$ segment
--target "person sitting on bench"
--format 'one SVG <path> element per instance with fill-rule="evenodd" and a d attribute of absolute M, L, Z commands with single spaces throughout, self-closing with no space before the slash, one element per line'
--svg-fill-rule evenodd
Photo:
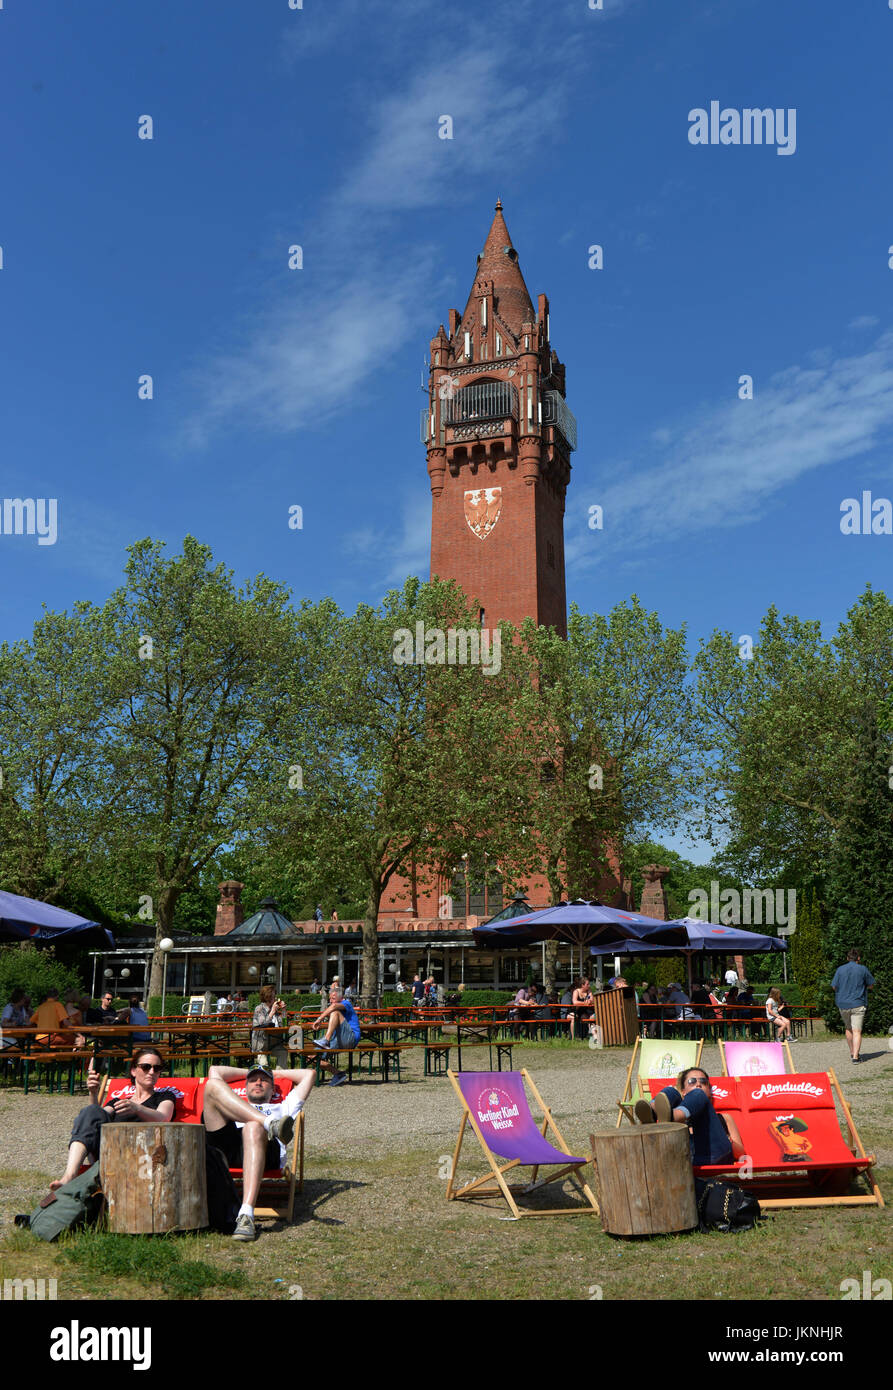
<path fill-rule="evenodd" d="M 252 1242 L 256 1237 L 254 1209 L 264 1170 L 283 1168 L 286 1156 L 285 1147 L 294 1135 L 296 1115 L 302 1110 L 315 1082 L 314 1069 L 272 1070 L 257 1064 L 248 1069 L 212 1065 L 205 1086 L 202 1118 L 208 1142 L 222 1151 L 229 1167 L 243 1169 L 243 1201 L 238 1214 L 233 1239 Z M 292 1088 L 284 1101 L 272 1103 L 277 1077 L 292 1080 Z M 245 1100 L 236 1095 L 227 1083 L 245 1079 Z"/>
<path fill-rule="evenodd" d="M 118 1121 L 141 1122 L 169 1122 L 173 1117 L 177 1096 L 173 1090 L 156 1091 L 156 1082 L 164 1069 L 164 1063 L 160 1053 L 152 1046 L 139 1045 L 133 1055 L 130 1069 L 134 1085 L 133 1097 L 119 1097 L 106 1106 L 101 1106 L 98 1099 L 102 1076 L 95 1069 L 91 1057 L 85 1082 L 92 1102 L 80 1111 L 75 1120 L 69 1144 L 67 1165 L 62 1177 L 50 1183 L 50 1189 L 55 1190 L 76 1177 L 84 1163 L 93 1164 L 99 1156 L 101 1132 L 103 1124 Z"/>
<path fill-rule="evenodd" d="M 702 1068 L 696 1066 L 684 1069 L 679 1075 L 676 1087 L 664 1087 L 652 1102 L 641 1100 L 636 1103 L 635 1114 L 640 1123 L 667 1122 L 674 1121 L 688 1125 L 690 1134 L 691 1159 L 693 1166 L 731 1163 L 745 1151 L 736 1122 L 729 1116 L 718 1115 L 714 1108 L 709 1078 Z"/>
<path fill-rule="evenodd" d="M 330 991 L 330 1005 L 322 1011 L 311 1027 L 316 1028 L 327 1020 L 326 1036 L 321 1040 L 315 1040 L 316 1047 L 334 1050 L 352 1050 L 359 1042 L 361 1034 L 358 1016 L 351 1002 L 344 998 L 340 988 L 334 985 Z M 335 1070 L 329 1085 L 341 1084 L 346 1078 L 346 1074 Z"/>

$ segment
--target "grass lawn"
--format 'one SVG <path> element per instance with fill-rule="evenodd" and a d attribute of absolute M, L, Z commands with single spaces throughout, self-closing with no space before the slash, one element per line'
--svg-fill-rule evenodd
<path fill-rule="evenodd" d="M 650 1300 L 841 1300 L 841 1282 L 864 1274 L 893 1280 L 893 1250 L 889 1207 L 772 1210 L 753 1232 L 624 1240 L 605 1235 L 596 1216 L 546 1218 L 519 1223 L 504 1219 L 504 1202 L 445 1202 L 446 1164 L 458 1127 L 459 1109 L 447 1080 L 417 1078 L 399 1086 L 361 1085 L 317 1092 L 308 1109 L 307 1178 L 292 1227 L 266 1222 L 260 1240 L 247 1246 L 215 1234 L 149 1238 L 114 1236 L 96 1228 L 48 1246 L 11 1227 L 10 1211 L 29 1211 L 47 1173 L 11 1168 L 1 1173 L 5 1218 L 0 1239 L 0 1278 L 56 1278 L 59 1299 L 153 1298 L 158 1299 L 321 1299 Z M 611 1125 L 610 1108 L 629 1059 L 627 1049 L 601 1054 L 531 1043 L 517 1052 L 515 1066 L 528 1066 L 555 1113 L 575 1153 L 588 1153 L 587 1133 Z M 893 1199 L 891 1058 L 879 1071 L 840 1075 L 867 1147 L 882 1159 L 877 1174 L 886 1198 Z M 475 1141 L 465 1140 L 460 1182 L 483 1172 Z M 582 1099 L 597 1082 L 600 1100 L 587 1115 Z M 542 1205 L 557 1204 L 547 1192 Z"/>

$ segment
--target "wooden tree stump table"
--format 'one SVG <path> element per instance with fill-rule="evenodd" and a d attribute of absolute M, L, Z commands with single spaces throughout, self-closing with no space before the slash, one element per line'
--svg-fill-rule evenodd
<path fill-rule="evenodd" d="M 103 1190 L 108 1206 L 109 1230 L 129 1234 L 158 1234 L 176 1230 L 194 1230 L 208 1227 L 205 1157 L 205 1132 L 202 1125 L 183 1123 L 119 1123 L 103 1126 L 100 1150 L 100 1172 Z"/>
<path fill-rule="evenodd" d="M 597 1193 L 604 1231 L 618 1235 L 656 1235 L 691 1229 L 698 1224 L 688 1127 L 674 1123 L 662 1123 L 602 1131 L 590 1136 L 598 1186 Z"/>

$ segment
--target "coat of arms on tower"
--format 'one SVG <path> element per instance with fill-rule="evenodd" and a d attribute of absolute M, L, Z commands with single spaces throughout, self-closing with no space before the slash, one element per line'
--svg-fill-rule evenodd
<path fill-rule="evenodd" d="M 485 539 L 495 527 L 501 512 L 501 487 L 488 488 L 464 491 L 464 508 L 465 518 L 472 532 L 480 539 Z"/>

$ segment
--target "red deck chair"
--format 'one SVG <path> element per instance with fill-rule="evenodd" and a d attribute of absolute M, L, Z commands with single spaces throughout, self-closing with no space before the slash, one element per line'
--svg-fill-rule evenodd
<path fill-rule="evenodd" d="M 269 1169 L 264 1172 L 260 1193 L 279 1193 L 283 1201 L 277 1206 L 255 1207 L 255 1216 L 276 1217 L 292 1222 L 296 1191 L 303 1191 L 304 1149 L 304 1111 L 296 1117 L 296 1126 L 291 1157 L 283 1169 Z M 200 1123 L 203 1109 L 203 1095 L 206 1078 L 176 1078 L 160 1078 L 156 1085 L 157 1090 L 170 1089 L 176 1092 L 178 1097 L 173 1120 L 182 1123 Z M 133 1095 L 133 1081 L 129 1078 L 106 1079 L 100 1092 L 101 1104 L 107 1104 L 118 1097 Z M 291 1080 L 283 1079 L 276 1083 L 272 1098 L 272 1102 L 279 1102 L 287 1096 L 292 1088 Z M 244 1100 L 244 1081 L 230 1081 L 230 1088 Z M 242 1168 L 230 1170 L 235 1182 L 241 1186 Z"/>
<path fill-rule="evenodd" d="M 876 1160 L 865 1152 L 834 1072 L 765 1076 L 710 1078 L 715 1110 L 729 1113 L 736 1120 L 746 1154 L 733 1165 L 707 1165 L 694 1168 L 697 1177 L 737 1181 L 755 1195 L 763 1207 L 885 1204 L 871 1169 Z M 854 1179 L 864 1176 L 871 1193 L 849 1193 Z M 842 1135 L 835 1104 L 836 1095 L 850 1135 L 849 1145 Z M 652 1083 L 653 1095 L 662 1088 Z"/>

